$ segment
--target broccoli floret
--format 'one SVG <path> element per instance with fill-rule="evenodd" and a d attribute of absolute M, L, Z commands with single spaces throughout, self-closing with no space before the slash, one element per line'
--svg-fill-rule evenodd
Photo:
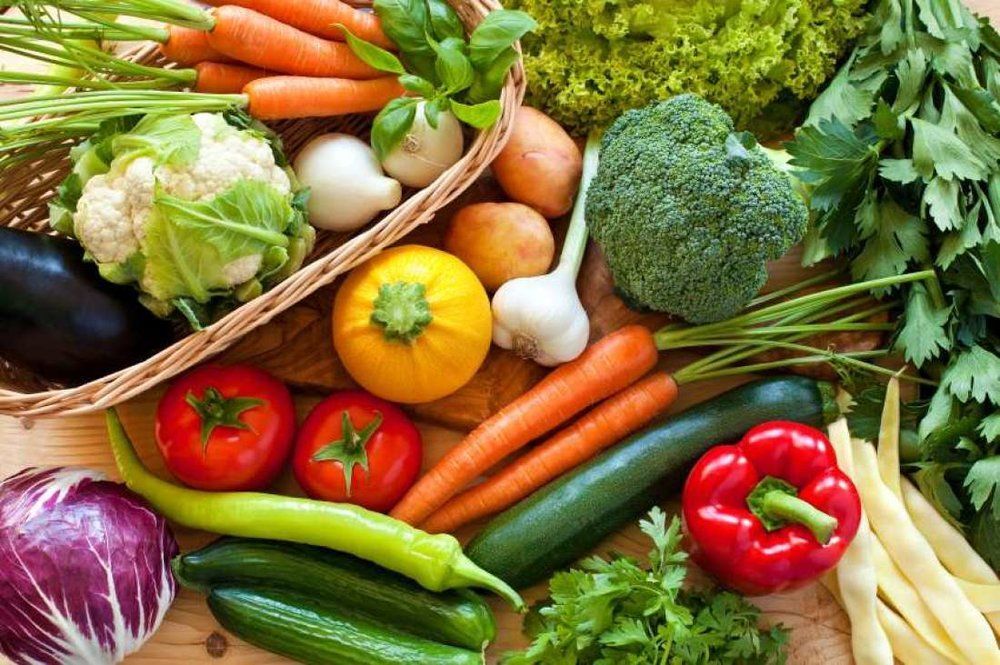
<path fill-rule="evenodd" d="M 690 322 L 703 323 L 725 319 L 740 311 L 759 291 L 767 279 L 765 261 L 778 258 L 803 237 L 808 219 L 807 209 L 790 178 L 746 132 L 735 132 L 732 119 L 719 107 L 689 93 L 621 115 L 603 136 L 598 173 L 587 192 L 586 215 L 591 235 L 602 248 L 617 287 L 628 302 L 681 317 Z"/>

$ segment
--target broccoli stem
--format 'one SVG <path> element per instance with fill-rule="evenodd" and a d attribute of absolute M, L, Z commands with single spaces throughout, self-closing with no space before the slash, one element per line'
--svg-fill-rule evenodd
<path fill-rule="evenodd" d="M 575 280 L 580 269 L 585 252 L 589 235 L 586 223 L 585 211 L 587 190 L 597 171 L 599 159 L 601 132 L 595 131 L 588 136 L 583 157 L 583 165 L 580 184 L 573 208 L 569 225 L 557 268 L 553 272 L 565 274 Z"/>

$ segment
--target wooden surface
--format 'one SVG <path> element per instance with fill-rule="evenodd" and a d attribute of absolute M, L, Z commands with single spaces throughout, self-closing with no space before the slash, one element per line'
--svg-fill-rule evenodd
<path fill-rule="evenodd" d="M 333 356 L 327 317 L 332 290 L 328 289 L 285 313 L 280 319 L 256 331 L 222 357 L 223 361 L 251 361 L 266 367 L 295 385 L 300 417 L 328 390 L 350 384 Z M 99 469 L 115 477 L 101 415 L 22 421 L 0 416 L 0 479 L 30 465 L 79 465 Z M 425 465 L 431 465 L 462 437 L 462 431 L 540 377 L 535 367 L 500 353 L 494 353 L 474 383 L 451 398 L 419 408 L 412 414 L 417 418 L 425 443 Z M 200 595 L 182 590 L 160 630 L 128 663 L 147 665 L 219 661 L 246 664 L 287 663 L 283 658 L 256 649 L 222 631 L 210 616 Z M 780 622 L 791 629 L 790 664 L 850 664 L 848 621 L 824 589 L 816 585 L 795 592 L 756 599 L 769 622 Z M 630 314 L 610 292 L 600 258 L 591 250 L 585 263 L 582 290 L 589 311 L 594 312 L 595 337 L 628 321 L 639 319 L 652 325 L 657 321 Z M 158 472 L 164 469 L 153 440 L 153 415 L 162 387 L 138 397 L 119 409 L 145 463 Z M 523 645 L 519 617 L 495 601 L 500 636 L 489 652 L 491 663 L 499 652 Z M 635 526 L 628 527 L 597 549 L 602 553 L 610 549 L 641 556 L 649 547 Z M 685 386 L 675 410 L 705 399 L 736 384 L 735 380 Z M 802 274 L 794 255 L 772 266 L 773 282 L 786 284 Z M 185 550 L 209 541 L 210 535 L 177 528 L 175 534 Z M 408 240 L 433 244 L 448 216 L 444 212 L 441 218 Z M 1000 19 L 1000 0 L 969 0 L 969 6 Z M 287 473 L 277 485 L 276 491 L 296 493 L 294 482 Z M 665 367 L 678 367 L 691 358 L 678 354 L 662 359 Z M 544 589 L 541 585 L 525 593 L 531 601 L 543 596 Z M 489 188 L 469 195 L 479 199 L 491 195 Z M 0 97 L 16 94 L 14 89 L 0 87 Z M 0 65 L 11 65 L 10 59 L 0 55 Z M 458 535 L 465 538 L 475 530 L 475 526 Z"/>

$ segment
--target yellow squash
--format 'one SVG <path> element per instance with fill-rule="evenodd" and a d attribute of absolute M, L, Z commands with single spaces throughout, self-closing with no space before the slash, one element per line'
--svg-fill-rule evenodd
<path fill-rule="evenodd" d="M 387 250 L 352 271 L 337 293 L 333 315 L 333 339 L 335 348 L 348 373 L 365 389 L 387 400 L 405 403 L 417 403 L 435 400 L 453 392 L 469 381 L 484 361 L 490 345 L 492 325 L 489 299 L 474 273 L 454 255 L 430 247 L 408 245 Z"/>

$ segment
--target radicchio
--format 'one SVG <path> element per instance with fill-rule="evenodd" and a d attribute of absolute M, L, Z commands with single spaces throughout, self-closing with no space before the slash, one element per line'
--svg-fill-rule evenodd
<path fill-rule="evenodd" d="M 18 664 L 97 665 L 115 663 L 137 650 L 159 626 L 174 597 L 176 586 L 168 564 L 179 548 L 164 519 L 124 486 L 108 481 L 100 472 L 77 468 L 26 469 L 0 483 L 0 652 Z"/>

